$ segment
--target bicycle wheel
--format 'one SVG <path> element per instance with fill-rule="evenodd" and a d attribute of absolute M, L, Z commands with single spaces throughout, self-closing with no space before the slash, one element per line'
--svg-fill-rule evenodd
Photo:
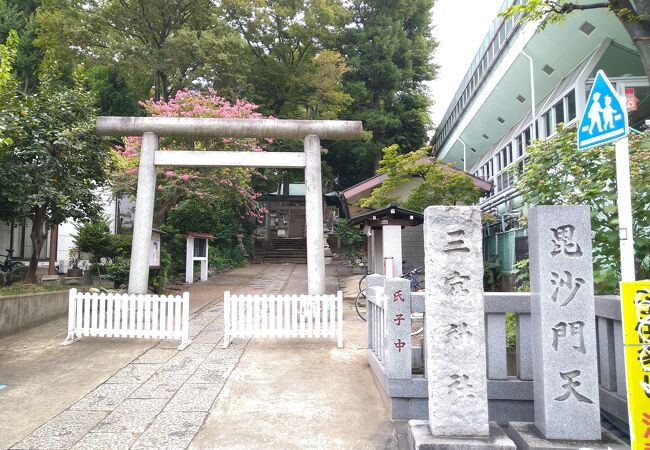
<path fill-rule="evenodd" d="M 365 290 L 366 288 L 367 287 L 365 282 L 368 275 L 367 272 L 359 281 L 358 285 L 358 289 L 360 292 Z"/>
<path fill-rule="evenodd" d="M 357 295 L 355 299 L 355 309 L 358 316 L 364 321 L 366 321 L 366 289 L 362 289 Z"/>
<path fill-rule="evenodd" d="M 22 267 L 25 267 L 25 264 L 21 262 L 17 261 L 13 261 L 11 267 L 11 271 L 15 270 Z"/>
<path fill-rule="evenodd" d="M 416 336 L 422 333 L 424 329 L 424 323 L 423 325 L 424 318 L 424 314 L 422 313 L 412 313 L 411 316 L 412 323 L 411 336 Z M 414 330 L 415 327 L 418 327 L 418 323 L 420 327 Z"/>

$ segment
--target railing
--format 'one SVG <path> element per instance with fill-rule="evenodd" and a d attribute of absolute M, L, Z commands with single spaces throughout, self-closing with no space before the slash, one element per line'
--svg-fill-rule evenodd
<path fill-rule="evenodd" d="M 181 341 L 179 349 L 185 348 L 190 343 L 189 336 L 189 293 L 185 293 L 181 296 L 140 295 L 108 293 L 82 293 L 72 288 L 69 293 L 68 322 L 68 334 L 63 344 L 69 344 L 79 339 L 83 336 L 161 339 L 177 339 Z"/>
<path fill-rule="evenodd" d="M 484 299 L 488 393 L 490 419 L 504 425 L 509 421 L 534 421 L 533 407 L 532 330 L 529 293 L 486 293 Z M 416 363 L 409 379 L 404 379 L 401 374 L 392 373 L 394 369 L 386 364 L 386 301 L 382 287 L 370 287 L 382 282 L 383 277 L 369 276 L 368 303 L 368 356 L 370 365 L 390 404 L 392 419 L 428 419 L 426 375 L 416 374 Z M 595 296 L 601 410 L 608 419 L 621 427 L 628 422 L 626 398 L 625 372 L 620 305 L 618 296 Z M 426 361 L 426 338 L 420 347 L 410 342 L 402 349 L 410 354 L 402 356 L 414 361 Z M 506 326 L 507 314 L 513 314 L 516 325 L 516 351 L 509 352 L 507 346 Z M 425 313 L 425 305 L 423 293 L 409 293 L 411 313 Z"/>
<path fill-rule="evenodd" d="M 223 347 L 227 348 L 232 338 L 239 337 L 283 338 L 337 338 L 338 349 L 343 347 L 342 312 L 342 292 L 333 295 L 233 295 L 227 290 L 224 295 L 224 336 Z"/>

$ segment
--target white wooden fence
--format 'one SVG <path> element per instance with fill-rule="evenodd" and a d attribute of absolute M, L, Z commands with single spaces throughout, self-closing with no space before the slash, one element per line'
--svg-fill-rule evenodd
<path fill-rule="evenodd" d="M 240 337 L 284 338 L 337 338 L 338 349 L 343 347 L 342 308 L 342 292 L 333 295 L 232 295 L 226 290 L 224 297 L 224 334 L 223 347 L 227 348 L 233 338 Z"/>
<path fill-rule="evenodd" d="M 190 343 L 189 334 L 189 293 L 185 293 L 181 296 L 140 295 L 107 293 L 82 293 L 72 288 L 69 293 L 68 334 L 62 345 L 67 345 L 85 336 L 137 338 L 160 339 L 177 339 L 181 341 L 179 349 L 183 349 Z"/>

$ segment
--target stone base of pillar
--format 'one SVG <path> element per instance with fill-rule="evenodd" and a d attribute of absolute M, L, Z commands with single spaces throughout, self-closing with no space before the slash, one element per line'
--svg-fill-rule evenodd
<path fill-rule="evenodd" d="M 605 449 L 618 450 L 629 449 L 630 447 L 609 431 L 602 429 L 602 438 L 598 441 L 553 440 L 547 440 L 540 434 L 534 424 L 529 422 L 510 422 L 508 427 L 507 434 L 515 443 L 518 449 L 529 450 L 547 449 L 554 450 L 575 450 L 588 448 L 594 450 Z"/>
<path fill-rule="evenodd" d="M 408 433 L 409 447 L 412 450 L 430 450 L 434 449 L 455 450 L 455 449 L 462 450 L 516 450 L 515 444 L 495 422 L 490 422 L 490 436 L 485 438 L 475 437 L 464 437 L 432 436 L 429 426 L 429 421 L 425 420 L 409 420 L 409 435 Z"/>

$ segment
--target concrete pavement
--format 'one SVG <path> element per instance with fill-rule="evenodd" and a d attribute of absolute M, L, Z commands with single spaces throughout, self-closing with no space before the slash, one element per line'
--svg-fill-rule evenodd
<path fill-rule="evenodd" d="M 14 448 L 187 448 L 361 448 L 399 448 L 403 437 L 388 418 L 366 362 L 365 323 L 358 319 L 349 303 L 344 312 L 345 349 L 338 350 L 332 340 L 239 340 L 226 351 L 217 346 L 223 334 L 222 301 L 224 290 L 246 293 L 281 292 L 306 293 L 306 265 L 275 265 L 271 266 L 249 266 L 192 286 L 191 297 L 193 344 L 181 353 L 174 348 L 175 342 L 108 339 L 85 339 L 67 347 L 58 347 L 65 334 L 65 319 L 0 339 L 0 383 L 9 385 L 0 391 L 0 449 L 14 444 Z M 337 290 L 340 282 L 330 268 L 326 282 L 329 293 Z"/>

